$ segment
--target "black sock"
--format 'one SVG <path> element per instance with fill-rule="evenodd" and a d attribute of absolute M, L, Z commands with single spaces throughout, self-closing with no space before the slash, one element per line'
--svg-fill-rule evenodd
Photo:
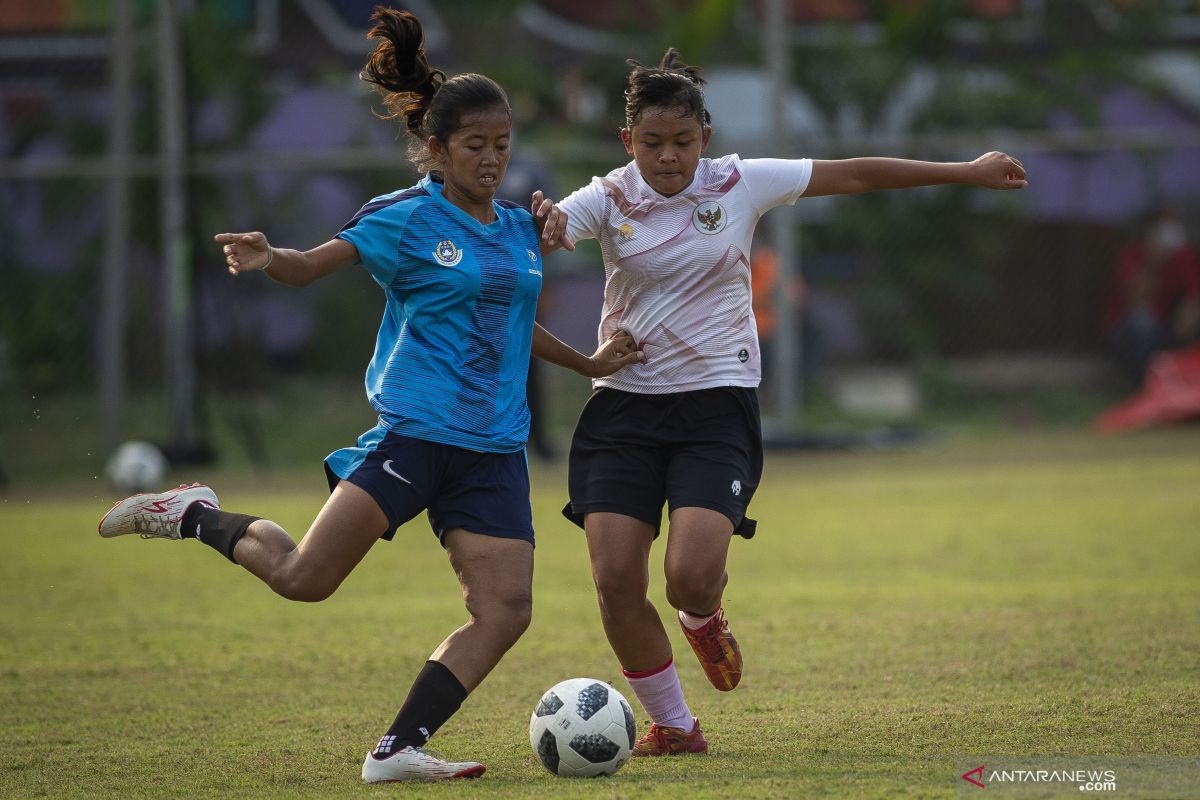
<path fill-rule="evenodd" d="M 425 665 L 413 684 L 406 700 L 393 723 L 374 751 L 375 756 L 384 758 L 407 746 L 421 747 L 457 711 L 468 695 L 467 691 L 449 669 L 439 662 L 430 660 Z"/>
<path fill-rule="evenodd" d="M 261 518 L 246 515 L 227 512 L 196 502 L 186 510 L 181 521 L 181 537 L 186 538 L 195 538 L 212 547 L 225 556 L 232 562 L 236 563 L 233 554 L 234 547 L 251 524 Z"/>

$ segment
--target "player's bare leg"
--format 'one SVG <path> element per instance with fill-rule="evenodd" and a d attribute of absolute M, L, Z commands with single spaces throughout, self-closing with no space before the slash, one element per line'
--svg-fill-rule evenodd
<path fill-rule="evenodd" d="M 387 528 L 388 519 L 375 500 L 361 488 L 345 480 L 337 485 L 303 538 L 297 544 L 284 529 L 270 520 L 261 519 L 252 523 L 234 546 L 233 557 L 238 564 L 264 581 L 273 591 L 290 600 L 314 602 L 329 597 L 362 559 Z"/>
<path fill-rule="evenodd" d="M 335 489 L 298 545 L 282 527 L 269 520 L 222 511 L 213 490 L 198 483 L 158 493 L 133 495 L 117 502 L 100 521 L 99 534 L 107 538 L 136 534 L 144 538 L 183 539 L 196 537 L 258 577 L 284 598 L 314 602 L 330 596 L 386 529 L 387 518 L 374 499 L 362 489 L 343 480 Z"/>
<path fill-rule="evenodd" d="M 649 580 L 648 571 L 649 555 L 654 536 L 654 526 L 641 520 L 617 513 L 597 512 L 585 516 L 585 531 L 603 626 L 609 642 L 622 665 L 628 671 L 642 671 L 654 668 L 671 659 L 670 642 L 657 611 L 647 596 Z"/>
<path fill-rule="evenodd" d="M 648 560 L 654 532 L 653 526 L 635 518 L 615 513 L 595 512 L 585 516 L 585 529 L 604 630 L 631 687 L 652 720 L 650 730 L 635 743 L 632 753 L 636 757 L 707 752 L 707 744 L 698 722 L 691 713 L 684 699 L 672 657 L 670 642 L 657 611 L 648 598 Z"/>
<path fill-rule="evenodd" d="M 454 528 L 443 537 L 449 558 L 461 585 L 469 620 L 438 645 L 413 685 L 392 726 L 364 762 L 362 775 L 365 782 L 476 778 L 486 770 L 480 762 L 450 762 L 424 749 L 424 744 L 456 710 L 526 630 L 531 619 L 532 599 L 533 548 L 529 541 L 486 536 Z"/>
<path fill-rule="evenodd" d="M 439 645 L 430 658 L 443 664 L 457 677 L 468 691 L 474 690 L 530 625 L 532 613 L 533 546 L 526 540 L 487 536 L 456 528 L 446 533 L 445 544 L 452 566 L 459 580 L 469 618 L 467 623 L 452 633 Z"/>
<path fill-rule="evenodd" d="M 733 523 L 723 513 L 698 507 L 683 507 L 671 512 L 665 563 L 667 600 L 680 612 L 680 625 L 712 685 L 719 690 L 728 691 L 738 686 L 742 671 L 742 659 L 740 649 L 725 620 L 721 604 L 724 587 L 728 581 L 726 566 L 728 550 L 733 532 Z"/>

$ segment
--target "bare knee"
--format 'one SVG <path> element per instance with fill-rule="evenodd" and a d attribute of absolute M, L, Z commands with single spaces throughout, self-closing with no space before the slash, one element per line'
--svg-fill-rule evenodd
<path fill-rule="evenodd" d="M 643 576 L 634 571 L 611 569 L 596 567 L 593 571 L 593 577 L 601 610 L 608 617 L 620 616 L 624 613 L 642 608 L 646 601 L 648 582 Z"/>
<path fill-rule="evenodd" d="M 304 564 L 286 564 L 273 573 L 269 582 L 270 588 L 285 599 L 301 602 L 320 602 L 331 596 L 340 585 L 340 581 L 333 580 L 323 573 L 306 568 Z"/>
<path fill-rule="evenodd" d="M 715 610 L 720 604 L 721 596 L 727 577 L 723 569 L 719 572 L 707 570 L 694 566 L 688 566 L 667 570 L 666 593 L 668 601 L 674 609 L 697 613 L 704 613 Z"/>
<path fill-rule="evenodd" d="M 505 648 L 510 647 L 521 637 L 531 624 L 532 618 L 532 596 L 530 592 L 517 592 L 508 595 L 492 597 L 485 600 L 468 599 L 467 607 L 473 625 L 481 626 L 494 635 Z"/>

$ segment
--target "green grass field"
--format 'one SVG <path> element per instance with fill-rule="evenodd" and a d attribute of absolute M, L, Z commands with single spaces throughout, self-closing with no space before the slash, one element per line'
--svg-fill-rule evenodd
<path fill-rule="evenodd" d="M 551 777 L 536 763 L 526 739 L 529 714 L 542 691 L 563 677 L 596 676 L 627 690 L 600 630 L 581 536 L 557 514 L 564 497 L 564 468 L 536 467 L 534 505 L 538 534 L 534 622 L 529 632 L 433 742 L 446 755 L 483 760 L 489 773 L 469 785 L 363 787 L 357 778 L 363 755 L 386 727 L 414 674 L 441 637 L 464 619 L 457 587 L 441 550 L 421 519 L 378 547 L 332 599 L 318 605 L 289 604 L 198 543 L 99 539 L 94 524 L 112 498 L 99 485 L 8 489 L 0 504 L 0 797 L 634 797 L 743 798 L 956 796 L 960 761 L 983 756 L 1198 756 L 1200 744 L 1200 429 L 1194 427 L 1113 440 L 1054 430 L 988 438 L 950 437 L 935 448 L 887 454 L 769 455 L 766 480 L 754 504 L 760 535 L 732 547 L 726 610 L 746 656 L 743 686 L 728 695 L 710 690 L 681 636 L 673 636 L 684 687 L 711 740 L 710 756 L 632 762 L 611 779 L 576 781 Z M 316 456 L 305 479 L 261 481 L 238 473 L 195 475 L 215 482 L 225 507 L 271 517 L 300 533 L 324 499 Z M 653 595 L 665 611 L 658 546 Z"/>

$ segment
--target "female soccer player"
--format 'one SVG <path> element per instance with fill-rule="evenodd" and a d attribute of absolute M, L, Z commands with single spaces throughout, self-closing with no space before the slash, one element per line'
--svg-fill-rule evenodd
<path fill-rule="evenodd" d="M 710 682 L 719 690 L 732 690 L 740 680 L 743 658 L 721 610 L 731 534 L 752 537 L 756 523 L 745 515 L 761 476 L 763 460 L 757 389 L 760 379 L 760 352 L 752 309 L 748 260 L 755 224 L 767 210 L 799 198 L 952 183 L 1012 190 L 1026 186 L 1024 166 L 1011 156 L 992 151 L 969 163 L 932 163 L 883 158 L 841 160 L 702 158 L 711 134 L 698 68 L 685 65 L 672 47 L 655 69 L 632 61 L 621 140 L 634 160 L 561 200 L 570 239 L 598 238 L 607 274 L 600 337 L 624 328 L 634 336 L 646 359 L 593 382 L 596 390 L 581 412 L 570 452 L 568 517 L 584 528 L 605 632 L 633 690 L 653 720 L 649 732 L 636 743 L 635 757 L 707 752 L 707 742 L 681 691 L 667 634 L 647 594 L 649 553 L 666 501 L 670 525 L 665 557 L 666 594 Z"/>
<path fill-rule="evenodd" d="M 139 533 L 145 538 L 198 538 L 253 574 L 287 599 L 319 602 L 334 591 L 380 537 L 391 540 L 398 526 L 425 510 L 461 584 L 469 619 L 437 647 L 416 679 L 394 722 L 364 762 L 361 778 L 368 782 L 475 777 L 485 772 L 480 762 L 447 762 L 422 748 L 525 631 L 530 621 L 533 540 L 525 445 L 528 429 L 525 382 L 542 266 L 540 248 L 559 245 L 565 220 L 551 202 L 534 193 L 532 212 L 492 201 L 509 161 L 510 107 L 502 87 L 479 73 L 447 77 L 425 61 L 420 23 L 412 14 L 379 8 L 368 36 L 379 41 L 361 77 L 381 88 L 391 117 L 402 119 L 412 139 L 409 155 L 425 177 L 415 186 L 367 202 L 334 239 L 306 252 L 271 247 L 262 233 L 218 234 L 232 275 L 261 269 L 279 283 L 300 287 L 348 266 L 362 264 L 386 293 L 387 305 L 366 379 L 367 394 L 380 423 L 358 439 L 357 446 L 335 451 L 324 462 L 332 494 L 299 544 L 270 520 L 222 511 L 211 488 L 197 484 L 158 494 L 140 494 L 117 503 L 99 523 L 102 537 Z M 538 330 L 539 351 L 550 360 L 592 376 L 604 375 L 637 358 L 626 335 L 607 343 L 590 359 Z"/>

